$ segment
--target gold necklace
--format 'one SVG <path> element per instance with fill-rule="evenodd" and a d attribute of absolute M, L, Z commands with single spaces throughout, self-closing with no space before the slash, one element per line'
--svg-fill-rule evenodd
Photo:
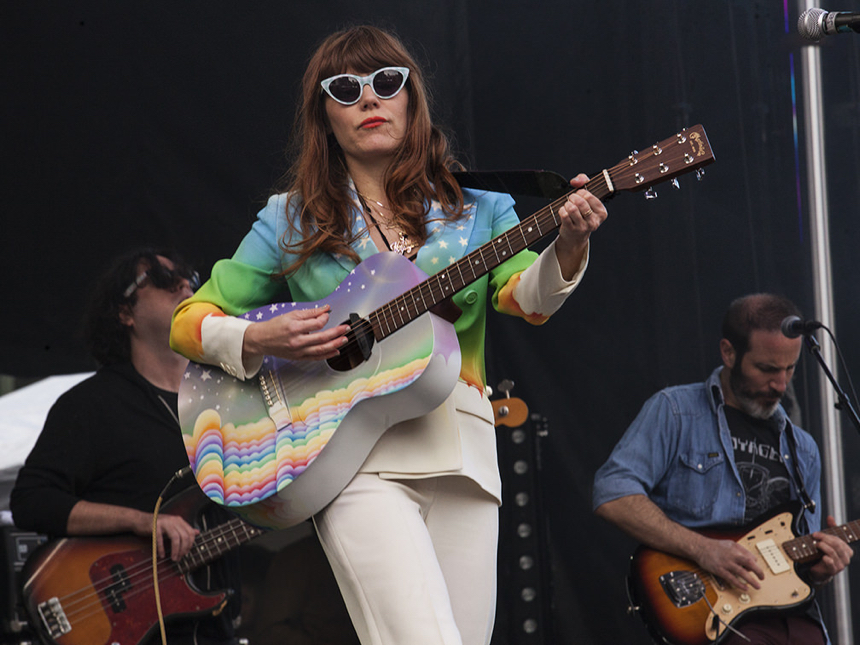
<path fill-rule="evenodd" d="M 404 256 L 410 255 L 416 246 L 410 238 L 405 233 L 393 220 L 386 221 L 386 226 L 391 230 L 398 235 L 398 239 L 392 242 L 388 238 L 382 230 L 377 220 L 373 216 L 372 210 L 369 205 L 365 202 L 365 211 L 369 215 L 373 224 L 390 250 Z M 376 203 L 382 208 L 387 208 L 375 200 L 371 200 L 365 196 L 358 193 L 363 199 Z"/>
<path fill-rule="evenodd" d="M 379 207 L 386 210 L 390 210 L 390 208 L 379 201 L 376 200 L 368 197 L 361 193 L 357 191 L 356 192 L 357 194 L 364 199 L 368 201 L 372 202 L 378 206 Z"/>

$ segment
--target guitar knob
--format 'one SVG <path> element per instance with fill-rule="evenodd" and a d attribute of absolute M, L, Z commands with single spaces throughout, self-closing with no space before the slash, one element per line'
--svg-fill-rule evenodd
<path fill-rule="evenodd" d="M 655 190 L 651 187 L 644 193 L 646 200 L 652 200 L 657 198 L 658 196 Z"/>
<path fill-rule="evenodd" d="M 701 181 L 705 173 L 704 169 L 700 168 L 696 170 L 696 176 L 697 180 Z"/>
<path fill-rule="evenodd" d="M 752 600 L 751 599 L 748 593 L 744 593 L 740 594 L 739 599 L 742 603 L 748 603 Z"/>
<path fill-rule="evenodd" d="M 731 613 L 733 609 L 731 605 L 727 603 L 722 606 L 722 609 L 723 613 L 727 614 Z"/>
<path fill-rule="evenodd" d="M 670 182 L 674 189 L 680 189 L 680 185 L 678 180 L 677 178 L 673 178 Z"/>

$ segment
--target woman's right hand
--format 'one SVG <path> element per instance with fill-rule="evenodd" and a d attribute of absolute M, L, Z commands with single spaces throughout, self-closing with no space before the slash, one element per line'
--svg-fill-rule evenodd
<path fill-rule="evenodd" d="M 339 349 L 347 343 L 346 333 L 351 329 L 348 324 L 342 324 L 323 330 L 330 317 L 330 306 L 326 306 L 317 308 L 293 311 L 262 322 L 254 323 L 247 328 L 244 335 L 243 354 L 246 358 L 254 356 L 269 355 L 291 360 L 325 360 L 339 355 Z"/>

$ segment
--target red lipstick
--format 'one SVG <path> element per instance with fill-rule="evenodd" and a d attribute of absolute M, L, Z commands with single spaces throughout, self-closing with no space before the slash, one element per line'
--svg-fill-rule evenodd
<path fill-rule="evenodd" d="M 385 123 L 385 119 L 381 117 L 371 117 L 361 122 L 359 128 L 373 128 Z"/>

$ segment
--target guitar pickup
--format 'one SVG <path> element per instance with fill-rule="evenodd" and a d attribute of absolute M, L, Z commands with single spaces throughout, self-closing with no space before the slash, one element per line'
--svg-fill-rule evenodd
<path fill-rule="evenodd" d="M 52 639 L 56 639 L 70 632 L 72 628 L 68 620 L 60 602 L 57 597 L 54 597 L 38 605 L 38 613 L 46 630 Z"/>
<path fill-rule="evenodd" d="M 791 566 L 773 539 L 768 539 L 756 542 L 756 547 L 773 573 L 778 574 L 791 570 Z"/>
<path fill-rule="evenodd" d="M 660 576 L 659 581 L 664 591 L 672 602 L 678 608 L 686 607 L 702 599 L 705 595 L 705 585 L 698 575 L 690 571 L 685 571 L 673 571 Z"/>

